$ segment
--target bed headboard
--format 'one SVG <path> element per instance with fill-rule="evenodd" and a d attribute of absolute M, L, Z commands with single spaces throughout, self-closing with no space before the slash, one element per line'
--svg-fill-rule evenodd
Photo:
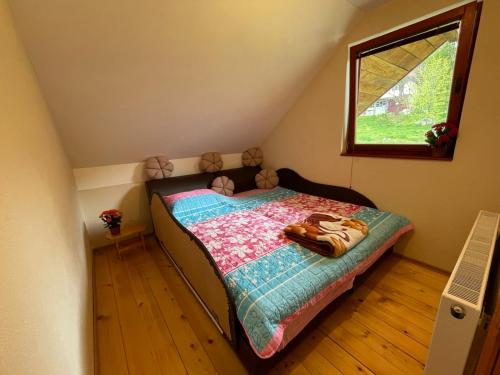
<path fill-rule="evenodd" d="M 255 181 L 255 175 L 262 169 L 259 167 L 243 167 L 239 168 L 224 170 L 214 173 L 201 173 L 176 177 L 172 177 L 156 180 L 151 180 L 146 182 L 146 190 L 150 201 L 153 193 L 157 193 L 163 196 L 197 189 L 210 188 L 213 180 L 219 176 L 226 176 L 233 180 L 235 185 L 234 193 L 237 193 L 257 188 Z"/>
<path fill-rule="evenodd" d="M 233 180 L 235 184 L 235 188 L 234 193 L 256 189 L 255 176 L 261 169 L 260 167 L 243 167 L 233 169 L 225 170 L 214 173 L 202 173 L 147 181 L 146 185 L 149 201 L 151 200 L 153 193 L 157 193 L 162 196 L 198 189 L 211 188 L 212 181 L 218 176 L 226 176 Z M 349 188 L 316 183 L 304 178 L 294 171 L 286 168 L 282 168 L 277 171 L 280 180 L 279 185 L 296 191 L 364 206 L 376 208 L 375 204 L 365 196 Z"/>

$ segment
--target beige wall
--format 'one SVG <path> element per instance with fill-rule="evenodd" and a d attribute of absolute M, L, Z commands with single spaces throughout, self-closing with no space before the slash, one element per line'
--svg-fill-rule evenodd
<path fill-rule="evenodd" d="M 92 338 L 92 304 L 90 266 L 86 253 L 84 228 L 80 216 L 75 187 L 70 167 L 40 92 L 30 64 L 16 34 L 6 0 L 0 0 L 0 168 L 2 174 L 0 188 L 0 373 L 16 375 L 25 374 L 39 374 L 64 375 L 88 374 L 93 371 Z"/>
<path fill-rule="evenodd" d="M 144 183 L 147 179 L 144 173 L 144 162 L 135 163 L 112 165 L 98 167 L 80 168 L 73 169 L 84 219 L 92 247 L 108 246 L 109 242 L 104 238 L 105 230 L 98 216 L 104 209 L 117 208 L 124 213 L 123 224 L 145 223 L 148 233 L 153 231 L 148 201 Z M 172 177 L 176 176 L 199 173 L 199 157 L 171 159 L 174 166 Z M 241 167 L 241 153 L 222 154 L 223 169 L 227 169 Z"/>
<path fill-rule="evenodd" d="M 381 208 L 405 215 L 415 223 L 416 231 L 398 250 L 408 256 L 447 270 L 452 268 L 479 209 L 500 210 L 500 155 L 498 148 L 500 137 L 500 70 L 497 64 L 500 58 L 499 39 L 500 1 L 485 0 L 479 33 L 463 113 L 459 137 L 453 162 L 423 161 L 374 158 L 353 158 L 340 156 L 343 129 L 345 122 L 345 87 L 348 44 L 384 31 L 454 3 L 446 0 L 423 0 L 417 1 L 393 0 L 366 14 L 335 50 L 330 60 L 263 144 L 267 165 L 274 167 L 292 167 L 305 176 L 318 181 L 352 187 L 368 196 Z"/>

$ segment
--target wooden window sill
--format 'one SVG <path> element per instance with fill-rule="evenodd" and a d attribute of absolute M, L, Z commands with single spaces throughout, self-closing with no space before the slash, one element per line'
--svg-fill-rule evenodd
<path fill-rule="evenodd" d="M 401 154 L 379 153 L 355 151 L 353 152 L 344 152 L 340 154 L 341 156 L 360 157 L 383 158 L 407 159 L 422 160 L 447 161 L 452 161 L 453 157 L 448 156 L 444 157 L 437 157 L 430 155 L 405 155 Z"/>

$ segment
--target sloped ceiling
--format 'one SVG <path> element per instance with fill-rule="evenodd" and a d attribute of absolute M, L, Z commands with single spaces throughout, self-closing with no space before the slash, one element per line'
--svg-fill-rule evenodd
<path fill-rule="evenodd" d="M 352 4 L 356 6 L 366 10 L 371 9 L 387 1 L 388 0 L 349 0 Z"/>
<path fill-rule="evenodd" d="M 74 168 L 139 161 L 151 155 L 164 154 L 172 158 L 195 156 L 207 151 L 236 152 L 260 143 L 287 110 L 342 36 L 359 9 L 347 0 L 140 0 L 10 0 L 18 29 L 27 49 Z"/>

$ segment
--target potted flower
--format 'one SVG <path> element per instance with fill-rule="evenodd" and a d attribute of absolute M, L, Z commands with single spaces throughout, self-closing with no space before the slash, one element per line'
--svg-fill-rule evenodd
<path fill-rule="evenodd" d="M 443 122 L 432 126 L 431 130 L 427 131 L 425 135 L 426 137 L 425 141 L 429 144 L 432 150 L 432 156 L 437 157 L 444 157 L 448 155 L 454 144 L 458 134 L 458 129 L 455 124 Z"/>
<path fill-rule="evenodd" d="M 104 227 L 110 230 L 111 234 L 114 235 L 120 234 L 120 227 L 122 218 L 122 214 L 119 210 L 115 209 L 111 209 L 102 212 L 99 217 L 103 222 L 104 223 Z"/>

